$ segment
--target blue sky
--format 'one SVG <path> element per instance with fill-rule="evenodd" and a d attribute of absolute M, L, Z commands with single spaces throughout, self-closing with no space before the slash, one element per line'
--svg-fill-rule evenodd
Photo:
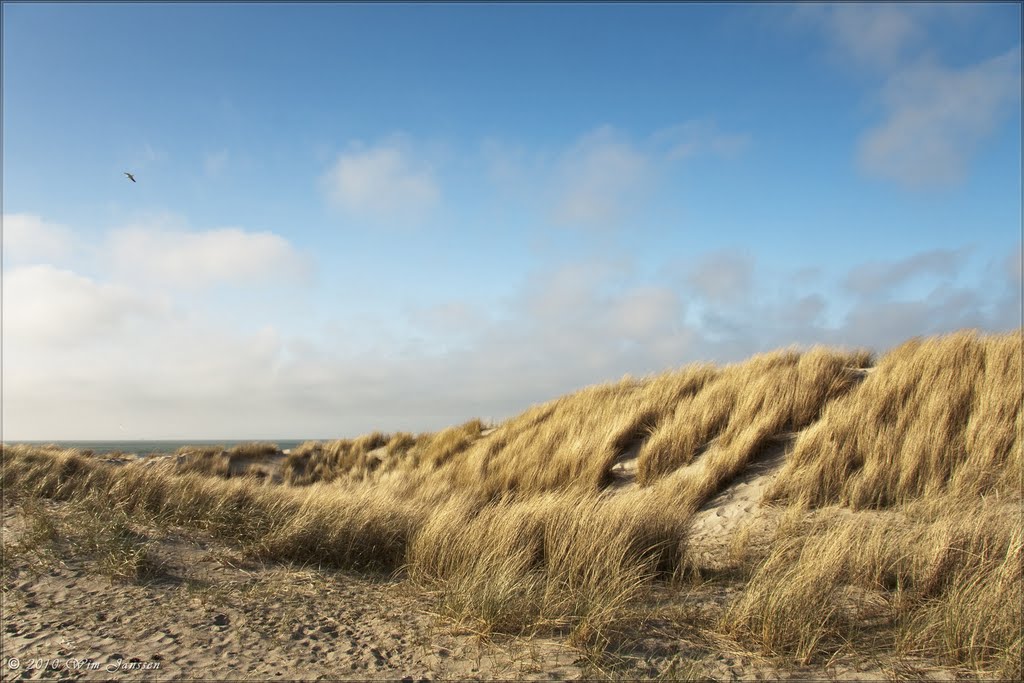
<path fill-rule="evenodd" d="M 883 350 L 910 337 L 969 327 L 1001 332 L 1020 325 L 1021 175 L 1020 5 L 498 4 L 3 4 L 4 439 L 337 437 L 378 429 L 434 429 L 476 416 L 498 419 L 581 386 L 703 361 L 730 362 L 782 346 L 827 344 Z"/>

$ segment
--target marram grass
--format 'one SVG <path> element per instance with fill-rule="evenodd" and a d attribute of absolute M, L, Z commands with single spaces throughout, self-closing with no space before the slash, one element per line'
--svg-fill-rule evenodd
<path fill-rule="evenodd" d="M 762 654 L 811 662 L 850 648 L 913 655 L 995 676 L 1021 679 L 1022 441 L 1021 334 L 962 333 L 908 342 L 875 360 L 869 353 L 822 349 L 777 351 L 724 367 L 697 364 L 660 375 L 595 386 L 534 407 L 489 430 L 477 419 L 433 434 L 370 434 L 355 440 L 305 443 L 281 460 L 282 483 L 232 475 L 239 463 L 268 455 L 272 444 L 179 453 L 170 467 L 112 464 L 58 447 L 4 447 L 3 492 L 10 501 L 56 500 L 151 523 L 206 530 L 266 560 L 400 575 L 435 596 L 440 612 L 483 632 L 564 633 L 578 645 L 598 649 L 643 625 L 635 606 L 657 592 L 698 590 L 678 579 L 691 564 L 689 530 L 693 514 L 780 441 L 793 443 L 768 497 L 797 522 L 781 527 L 763 553 L 731 545 L 743 587 L 711 630 Z M 637 464 L 635 483 L 614 487 L 613 464 L 632 455 Z"/>

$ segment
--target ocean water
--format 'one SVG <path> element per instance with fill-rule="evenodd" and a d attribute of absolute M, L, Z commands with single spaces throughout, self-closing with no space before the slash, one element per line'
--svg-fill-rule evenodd
<path fill-rule="evenodd" d="M 221 446 L 228 448 L 241 443 L 250 443 L 255 441 L 275 444 L 282 450 L 291 449 L 310 439 L 275 440 L 271 439 L 259 440 L 198 440 L 158 440 L 84 441 L 13 441 L 4 443 L 10 445 L 21 443 L 37 445 L 56 444 L 65 448 L 74 448 L 86 451 L 91 451 L 97 455 L 119 452 L 140 455 L 173 453 L 183 446 Z"/>

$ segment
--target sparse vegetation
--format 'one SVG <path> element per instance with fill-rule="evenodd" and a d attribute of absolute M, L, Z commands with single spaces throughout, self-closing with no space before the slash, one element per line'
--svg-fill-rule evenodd
<path fill-rule="evenodd" d="M 92 564 L 99 573 L 113 580 L 128 581 L 144 581 L 159 577 L 162 565 L 153 555 L 145 537 L 137 532 L 129 518 L 117 510 L 104 509 L 86 502 L 77 502 L 58 508 L 40 498 L 28 498 L 22 502 L 19 517 L 21 530 L 4 539 L 4 572 L 6 585 L 8 571 L 14 558 L 20 556 L 28 559 L 28 565 L 38 570 L 56 564 L 67 558 L 81 558 Z"/>
<path fill-rule="evenodd" d="M 754 545 L 750 526 L 723 551 L 742 589 L 705 628 L 764 656 L 821 662 L 841 651 L 886 652 L 1021 679 L 1022 531 L 1022 334 L 981 336 L 968 332 L 907 343 L 874 361 L 866 352 L 781 351 L 723 368 L 695 366 L 658 376 L 591 387 L 528 410 L 485 434 L 479 419 L 432 434 L 371 434 L 352 440 L 305 443 L 285 457 L 271 444 L 181 451 L 159 467 L 136 461 L 118 466 L 57 447 L 5 447 L 3 491 L 26 511 L 23 538 L 38 537 L 38 546 L 117 558 L 104 571 L 113 576 L 141 576 L 145 562 L 131 566 L 145 542 L 131 535 L 129 519 L 206 530 L 257 558 L 399 575 L 432 595 L 440 612 L 478 633 L 561 634 L 594 653 L 642 626 L 632 605 L 658 591 L 695 592 L 689 533 L 693 514 L 782 439 L 794 442 L 769 496 L 785 521 L 767 543 Z M 42 514 L 41 500 L 69 501 L 81 517 L 74 535 L 63 521 Z M 244 476 L 249 464 L 279 458 L 280 486 Z M 615 462 L 636 457 L 636 480 L 610 489 Z"/>
<path fill-rule="evenodd" d="M 282 454 L 276 444 L 257 442 L 239 444 L 229 449 L 219 446 L 188 446 L 180 448 L 172 461 L 175 473 L 180 474 L 194 473 L 225 478 L 236 476 L 244 472 L 251 475 L 256 474 L 256 478 L 264 478 L 267 473 L 259 474 L 262 470 L 246 470 L 244 466 L 252 462 L 275 457 Z"/>

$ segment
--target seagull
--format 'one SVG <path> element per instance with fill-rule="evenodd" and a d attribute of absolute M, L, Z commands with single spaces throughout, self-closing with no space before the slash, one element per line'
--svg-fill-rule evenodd
<path fill-rule="evenodd" d="M 124 173 L 133 183 L 137 181 L 135 179 L 134 177 L 131 173 L 125 172 Z"/>

